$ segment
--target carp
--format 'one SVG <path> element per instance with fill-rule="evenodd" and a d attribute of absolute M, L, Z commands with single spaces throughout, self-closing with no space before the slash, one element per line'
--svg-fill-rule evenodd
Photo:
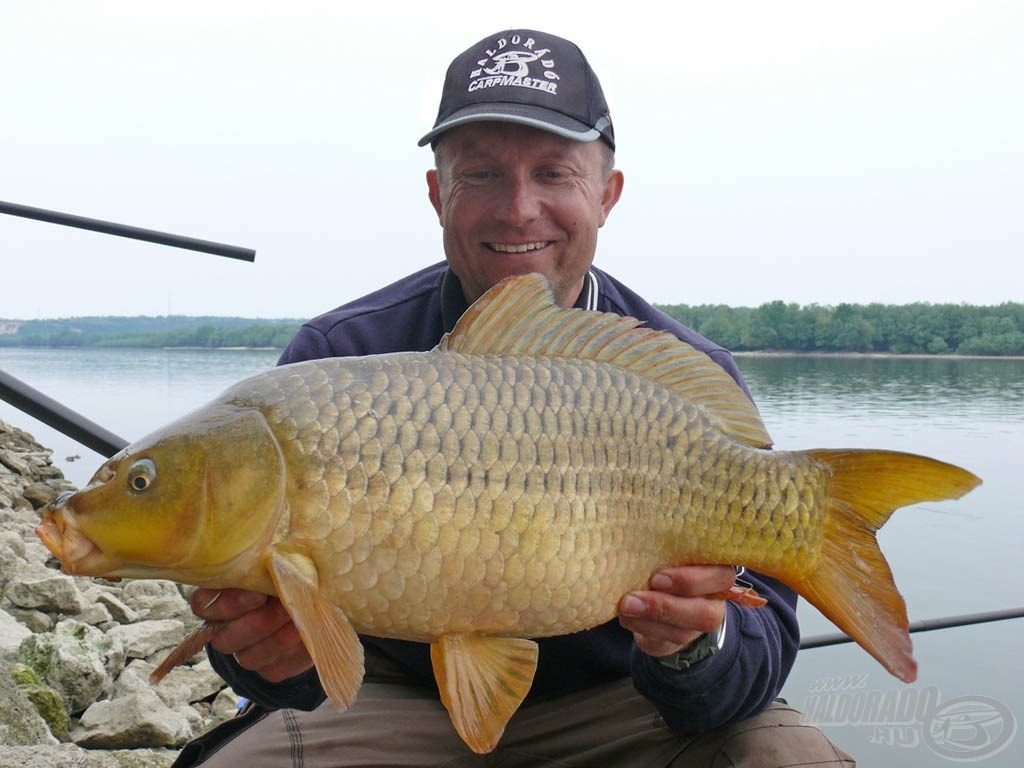
<path fill-rule="evenodd" d="M 213 588 L 237 587 L 276 595 L 294 620 L 332 703 L 340 710 L 352 706 L 365 671 L 359 633 L 428 643 L 441 697 L 459 734 L 476 753 L 491 752 L 531 685 L 538 659 L 535 638 L 572 633 L 610 621 L 623 594 L 642 588 L 660 567 L 688 564 L 737 564 L 776 578 L 808 600 L 896 676 L 910 683 L 916 676 L 906 609 L 874 535 L 895 509 L 908 504 L 959 497 L 981 481 L 966 470 L 928 458 L 888 450 L 774 450 L 758 411 L 734 380 L 709 357 L 668 333 L 645 329 L 633 317 L 557 307 L 542 275 L 507 278 L 478 299 L 434 350 L 308 361 L 285 365 L 246 379 L 207 404 L 127 447 L 102 465 L 84 489 L 59 497 L 46 508 L 36 532 L 68 573 L 119 578 L 163 578 Z"/>

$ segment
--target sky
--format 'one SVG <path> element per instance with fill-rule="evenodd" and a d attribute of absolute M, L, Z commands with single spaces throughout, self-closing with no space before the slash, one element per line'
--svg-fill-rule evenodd
<path fill-rule="evenodd" d="M 0 2 L 0 200 L 253 248 L 253 264 L 0 214 L 0 318 L 186 314 L 300 318 L 318 314 L 443 258 L 440 230 L 423 180 L 433 155 L 415 144 L 434 122 L 445 69 L 453 57 L 486 35 L 512 27 L 542 29 L 578 42 L 599 76 L 612 111 L 625 190 L 600 235 L 596 263 L 655 303 L 754 305 L 775 300 L 804 304 L 942 302 L 985 304 L 1024 300 L 1024 8 L 1020 0 L 727 0 L 662 3 L 559 0 L 525 7 L 440 0 L 415 4 L 234 0 L 154 4 L 127 0 Z"/>

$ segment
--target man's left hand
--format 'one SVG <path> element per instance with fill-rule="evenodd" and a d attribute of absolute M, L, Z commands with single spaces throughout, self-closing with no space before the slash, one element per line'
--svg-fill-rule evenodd
<path fill-rule="evenodd" d="M 650 656 L 659 657 L 668 656 L 682 650 L 706 633 L 714 632 L 722 624 L 726 608 L 722 595 L 732 587 L 736 578 L 736 570 L 731 566 L 681 566 L 662 569 L 652 576 L 648 589 L 629 593 L 619 602 L 619 619 L 622 626 L 633 632 L 635 640 L 640 649 Z"/>

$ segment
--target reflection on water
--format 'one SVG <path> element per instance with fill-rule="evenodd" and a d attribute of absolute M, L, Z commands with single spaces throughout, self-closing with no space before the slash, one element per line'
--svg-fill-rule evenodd
<path fill-rule="evenodd" d="M 748 356 L 738 360 L 760 408 L 781 414 L 834 410 L 837 401 L 843 401 L 845 413 L 852 408 L 856 413 L 873 414 L 883 413 L 898 418 L 918 419 L 924 411 L 951 424 L 962 418 L 1004 418 L 1010 413 L 1024 413 L 1024 361 L 1017 359 L 818 357 Z"/>

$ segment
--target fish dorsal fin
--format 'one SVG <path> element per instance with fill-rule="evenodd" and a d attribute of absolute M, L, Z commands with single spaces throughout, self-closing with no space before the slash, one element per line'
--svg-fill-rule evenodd
<path fill-rule="evenodd" d="M 294 553 L 274 552 L 270 558 L 271 574 L 278 595 L 296 626 L 314 662 L 325 692 L 337 711 L 344 711 L 354 703 L 364 675 L 364 663 L 363 648 L 356 632 L 342 610 L 319 595 L 316 567 L 308 557 Z"/>
<path fill-rule="evenodd" d="M 466 634 L 444 635 L 430 646 L 431 659 L 442 702 L 449 712 L 453 725 L 465 743 L 477 754 L 490 753 L 497 744 L 509 720 L 530 690 L 536 669 L 539 648 L 535 642 L 527 639 Z"/>
<path fill-rule="evenodd" d="M 754 447 L 768 447 L 772 442 L 755 406 L 728 373 L 707 355 L 669 333 L 641 327 L 641 321 L 612 313 L 562 308 L 556 304 L 546 279 L 539 273 L 508 278 L 494 286 L 469 307 L 451 332 L 443 337 L 437 349 L 472 355 L 505 356 L 526 356 L 588 359 L 614 364 L 669 388 L 692 403 L 702 405 L 718 429 L 733 439 Z"/>

